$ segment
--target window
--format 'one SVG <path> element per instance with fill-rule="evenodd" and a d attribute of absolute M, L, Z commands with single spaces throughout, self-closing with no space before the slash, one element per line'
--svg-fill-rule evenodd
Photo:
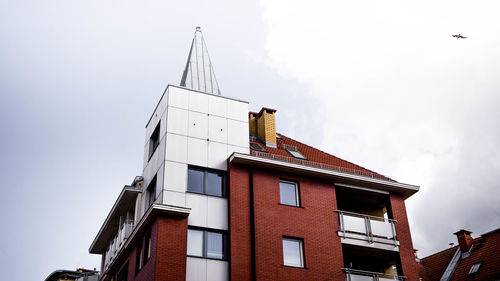
<path fill-rule="evenodd" d="M 296 206 L 300 206 L 299 198 L 298 185 L 297 183 L 286 181 L 280 181 L 280 203 L 285 205 Z"/>
<path fill-rule="evenodd" d="M 211 171 L 193 168 L 190 167 L 188 170 L 188 184 L 187 191 L 191 192 L 204 194 L 218 196 L 224 196 L 225 182 L 225 176 L 223 172 Z"/>
<path fill-rule="evenodd" d="M 193 256 L 206 258 L 226 260 L 226 234 L 221 232 L 211 231 L 199 229 L 188 229 L 187 254 L 189 256 Z"/>
<path fill-rule="evenodd" d="M 136 275 L 140 270 L 142 267 L 142 241 L 140 241 L 137 247 L 136 252 L 136 258 L 135 271 Z"/>
<path fill-rule="evenodd" d="M 284 265 L 288 266 L 299 267 L 304 267 L 303 246 L 303 242 L 301 239 L 291 238 L 287 238 L 283 237 L 283 257 Z"/>
<path fill-rule="evenodd" d="M 156 149 L 159 145 L 160 141 L 160 123 L 158 123 L 150 138 L 149 143 L 149 159 L 151 158 L 154 153 Z"/>
<path fill-rule="evenodd" d="M 149 184 L 146 191 L 147 195 L 146 201 L 147 199 L 147 206 L 145 207 L 149 207 L 153 202 L 154 204 L 156 197 L 156 183 L 157 185 L 156 175 L 155 175 Z"/>
<path fill-rule="evenodd" d="M 303 155 L 297 150 L 298 151 L 290 150 L 286 150 L 294 157 L 300 159 L 307 160 L 307 158 Z"/>
<path fill-rule="evenodd" d="M 151 232 L 148 232 L 145 237 L 145 244 L 143 254 L 143 259 L 144 263 L 149 260 L 149 259 L 151 256 Z"/>
<path fill-rule="evenodd" d="M 478 262 L 473 265 L 468 273 L 468 275 L 472 275 L 478 273 L 480 268 L 482 264 L 482 262 Z"/>

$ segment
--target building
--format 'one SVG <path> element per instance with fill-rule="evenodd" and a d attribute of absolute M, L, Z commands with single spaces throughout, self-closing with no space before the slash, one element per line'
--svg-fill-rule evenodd
<path fill-rule="evenodd" d="M 46 281 L 97 281 L 99 280 L 99 276 L 98 271 L 81 268 L 79 268 L 74 271 L 70 270 L 57 270 L 51 273 L 45 280 Z"/>
<path fill-rule="evenodd" d="M 146 133 L 143 172 L 122 190 L 89 249 L 90 253 L 102 255 L 102 280 L 218 280 L 390 280 L 399 279 L 418 280 L 418 275 L 404 201 L 419 190 L 417 186 L 397 182 L 389 178 L 301 143 L 276 132 L 275 116 L 276 110 L 268 108 L 249 113 L 247 102 L 230 98 L 221 94 L 201 31 L 197 27 L 180 86 L 168 85 L 146 126 Z"/>
<path fill-rule="evenodd" d="M 477 238 L 472 238 L 471 232 L 463 229 L 455 233 L 458 241 L 458 245 L 431 255 L 421 260 L 419 266 L 420 278 L 425 281 L 457 281 L 466 280 L 470 281 L 483 280 L 500 280 L 500 257 L 498 253 L 500 250 L 500 228 L 486 233 Z"/>

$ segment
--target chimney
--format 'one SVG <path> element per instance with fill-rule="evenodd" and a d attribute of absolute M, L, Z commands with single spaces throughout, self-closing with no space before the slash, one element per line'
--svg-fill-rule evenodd
<path fill-rule="evenodd" d="M 461 252 L 464 253 L 464 252 L 468 252 L 472 244 L 473 240 L 470 234 L 472 233 L 472 232 L 462 229 L 455 233 L 454 233 L 457 237 L 457 238 Z"/>
<path fill-rule="evenodd" d="M 251 112 L 249 114 L 249 126 L 250 134 L 256 135 L 267 147 L 277 148 L 276 132 L 275 119 L 275 114 L 276 110 L 263 107 L 259 113 Z"/>

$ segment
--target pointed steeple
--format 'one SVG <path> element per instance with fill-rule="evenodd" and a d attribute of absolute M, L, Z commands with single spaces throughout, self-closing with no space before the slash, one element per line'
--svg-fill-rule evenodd
<path fill-rule="evenodd" d="M 195 35 L 193 39 L 187 62 L 180 84 L 180 86 L 199 91 L 220 95 L 220 90 L 215 75 L 205 42 L 200 27 L 196 27 Z"/>

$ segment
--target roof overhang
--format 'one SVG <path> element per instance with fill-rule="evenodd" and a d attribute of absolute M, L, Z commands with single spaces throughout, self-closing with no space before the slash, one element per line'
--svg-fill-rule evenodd
<path fill-rule="evenodd" d="M 106 251 L 106 247 L 108 246 L 109 242 L 114 236 L 117 233 L 119 225 L 119 217 L 128 211 L 135 203 L 135 199 L 138 194 L 142 192 L 141 190 L 136 188 L 132 186 L 124 186 L 124 187 L 118 197 L 95 238 L 89 249 L 89 253 L 100 254 Z"/>
<path fill-rule="evenodd" d="M 299 174 L 307 176 L 316 177 L 331 180 L 337 183 L 360 186 L 375 189 L 402 194 L 405 199 L 418 192 L 419 186 L 395 182 L 386 180 L 340 172 L 327 169 L 314 167 L 267 158 L 234 152 L 229 158 L 230 163 L 264 168 Z"/>
<path fill-rule="evenodd" d="M 111 280 L 111 276 L 110 273 L 116 272 L 123 263 L 129 256 L 123 254 L 125 253 L 129 253 L 132 247 L 134 247 L 135 242 L 138 238 L 142 237 L 143 233 L 149 230 L 149 227 L 156 217 L 161 215 L 165 216 L 182 217 L 188 217 L 190 213 L 191 209 L 175 206 L 153 203 L 149 208 L 138 223 L 123 246 L 116 255 L 115 259 L 112 262 L 109 266 L 102 274 L 101 281 Z"/>

